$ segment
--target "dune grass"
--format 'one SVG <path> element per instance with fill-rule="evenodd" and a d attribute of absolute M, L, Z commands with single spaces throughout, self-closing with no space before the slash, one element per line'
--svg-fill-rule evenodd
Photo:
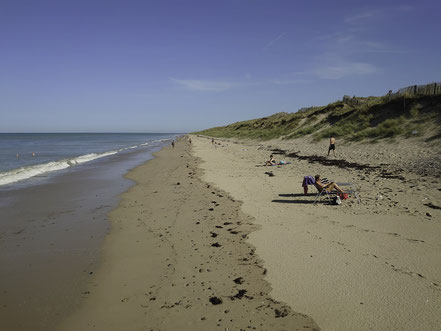
<path fill-rule="evenodd" d="M 268 140 L 278 138 L 291 139 L 308 136 L 317 141 L 333 136 L 353 141 L 376 141 L 401 136 L 405 138 L 422 135 L 428 125 L 441 127 L 441 95 L 432 95 L 430 96 L 406 96 L 391 99 L 386 96 L 379 97 L 355 98 L 346 97 L 342 100 L 320 107 L 312 107 L 293 113 L 279 113 L 263 118 L 234 123 L 226 126 L 213 128 L 201 131 L 196 133 L 214 137 Z"/>

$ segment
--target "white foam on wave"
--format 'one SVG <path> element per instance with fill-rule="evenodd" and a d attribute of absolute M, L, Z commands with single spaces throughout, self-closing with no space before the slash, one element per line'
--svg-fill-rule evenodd
<path fill-rule="evenodd" d="M 154 140 L 137 145 L 106 152 L 102 153 L 93 153 L 87 154 L 73 158 L 49 162 L 47 163 L 21 167 L 3 172 L 0 172 L 0 186 L 17 182 L 50 172 L 58 171 L 64 169 L 100 158 L 116 154 L 120 152 L 145 146 L 151 145 L 152 142 L 163 142 L 171 139 L 157 139 L 159 140 Z"/>
<path fill-rule="evenodd" d="M 66 161 L 55 161 L 52 162 L 17 168 L 12 170 L 0 173 L 0 185 L 4 185 L 20 181 L 49 172 L 60 170 L 64 169 L 69 167 L 71 165 Z"/>
<path fill-rule="evenodd" d="M 0 172 L 0 186 L 9 184 L 13 183 L 34 177 L 40 175 L 47 173 L 61 170 L 73 166 L 94 160 L 100 158 L 118 153 L 118 151 L 109 151 L 111 152 L 99 153 L 101 154 L 92 153 L 84 155 L 70 159 L 64 159 L 62 160 L 22 167 L 14 169 L 4 172 Z"/>
<path fill-rule="evenodd" d="M 120 150 L 116 151 L 112 151 L 98 154 L 94 153 L 92 153 L 80 156 L 69 160 L 69 164 L 72 165 L 79 164 L 87 162 L 100 158 L 111 155 L 117 154 Z"/>

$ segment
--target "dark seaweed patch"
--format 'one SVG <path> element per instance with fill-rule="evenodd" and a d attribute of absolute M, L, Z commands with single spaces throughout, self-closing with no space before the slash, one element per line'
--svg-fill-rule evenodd
<path fill-rule="evenodd" d="M 217 297 L 210 297 L 209 300 L 213 305 L 217 305 L 222 304 L 222 299 L 221 299 Z"/>
<path fill-rule="evenodd" d="M 345 160 L 337 159 L 331 159 L 324 156 L 312 155 L 309 156 L 305 155 L 299 155 L 299 152 L 294 152 L 287 155 L 287 157 L 296 158 L 300 160 L 305 160 L 311 163 L 318 163 L 322 164 L 326 166 L 336 166 L 340 168 L 348 169 L 349 168 L 359 170 L 365 170 L 369 171 L 380 168 L 380 166 L 375 166 L 353 162 L 349 162 Z"/>
<path fill-rule="evenodd" d="M 238 294 L 237 292 L 234 296 L 229 297 L 233 300 L 236 299 L 242 299 L 245 295 L 247 292 L 247 290 L 243 289 L 238 290 Z"/>

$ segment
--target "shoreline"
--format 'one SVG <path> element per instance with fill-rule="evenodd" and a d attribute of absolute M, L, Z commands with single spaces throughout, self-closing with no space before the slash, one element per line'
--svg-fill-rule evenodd
<path fill-rule="evenodd" d="M 64 171 L 11 187 L 0 189 L 1 210 L 0 239 L 0 264 L 1 297 L 0 318 L 3 327 L 12 330 L 51 330 L 79 304 L 81 295 L 86 289 L 87 280 L 99 264 L 99 256 L 102 242 L 109 230 L 107 215 L 118 203 L 118 195 L 134 184 L 121 176 L 130 168 L 144 162 L 149 157 L 149 153 L 135 151 L 121 155 L 117 155 L 83 164 L 68 172 Z"/>
<path fill-rule="evenodd" d="M 79 309 L 59 325 L 60 330 L 83 330 L 94 329 L 119 330 L 123 329 L 140 330 L 150 329 L 155 330 L 204 330 L 211 329 L 228 330 L 254 328 L 261 330 L 302 329 L 319 329 L 314 321 L 305 315 L 293 312 L 287 305 L 275 300 L 270 296 L 271 288 L 265 278 L 266 270 L 254 249 L 247 241 L 248 235 L 257 229 L 252 219 L 241 211 L 241 203 L 231 198 L 224 192 L 201 180 L 200 160 L 195 158 L 186 139 L 179 139 L 175 148 L 165 147 L 151 160 L 129 172 L 126 176 L 137 183 L 121 195 L 120 205 L 110 213 L 111 230 L 104 243 L 100 267 L 90 279 L 89 288 Z"/>
<path fill-rule="evenodd" d="M 58 297 L 58 304 L 70 301 L 61 313 L 54 313 L 43 299 L 38 302 L 45 317 L 21 319 L 21 323 L 34 324 L 34 329 L 82 330 L 176 330 L 229 330 L 254 328 L 260 330 L 310 329 L 317 330 L 390 329 L 413 330 L 417 328 L 432 329 L 441 324 L 441 281 L 438 268 L 441 257 L 441 179 L 419 172 L 424 166 L 423 162 L 416 170 L 411 166 L 416 159 L 436 162 L 436 150 L 419 149 L 412 145 L 391 147 L 391 143 L 362 146 L 351 144 L 338 144 L 338 157 L 322 158 L 323 146 L 300 140 L 259 142 L 217 138 L 215 145 L 206 137 L 190 135 L 179 139 L 173 148 L 165 145 L 149 160 L 131 169 L 121 180 L 133 183 L 115 199 L 120 202 L 104 216 L 111 228 L 103 234 L 102 244 L 96 251 L 99 261 L 81 271 L 84 282 L 64 284 L 58 279 L 56 294 L 69 289 L 68 298 Z M 345 200 L 339 207 L 320 202 L 312 205 L 315 193 L 304 196 L 301 186 L 302 177 L 319 173 L 335 180 L 355 183 L 361 197 L 360 204 L 354 199 Z M 79 211 L 61 212 L 68 207 L 59 205 L 60 213 L 40 215 L 58 221 L 58 225 L 33 221 L 33 226 L 49 227 L 51 235 L 69 223 L 59 221 L 57 217 L 70 217 Z M 264 167 L 263 162 L 271 152 L 290 163 L 284 166 Z M 30 243 L 37 232 L 19 232 L 14 236 L 2 237 Z M 40 290 L 44 274 L 30 273 L 35 280 L 27 285 Z M 89 236 L 69 228 L 68 234 L 77 240 L 88 240 Z M 23 296 L 34 302 L 40 298 L 23 288 Z M 74 262 L 71 256 L 58 261 L 58 266 Z M 49 274 L 53 278 L 70 269 L 66 268 Z M 101 183 L 101 189 L 109 190 L 108 184 Z M 38 185 L 29 189 L 33 195 Z M 44 258 L 55 258 L 46 254 Z"/>
<path fill-rule="evenodd" d="M 85 133 L 44 133 L 38 134 L 34 133 L 22 134 L 24 133 L 6 134 L 0 134 L 0 138 L 4 138 L 5 143 L 0 150 L 0 157 L 3 161 L 0 165 L 0 189 L 14 189 L 18 187 L 24 187 L 35 184 L 45 184 L 41 179 L 54 176 L 64 171 L 71 171 L 76 167 L 95 161 L 105 159 L 115 155 L 120 157 L 126 154 L 131 154 L 134 150 L 139 151 L 159 147 L 166 141 L 174 139 L 175 134 L 151 134 Z M 111 138 L 120 139 L 118 143 L 109 139 Z M 15 146 L 14 150 L 8 149 L 8 145 Z M 64 143 L 66 148 L 58 150 Z"/>

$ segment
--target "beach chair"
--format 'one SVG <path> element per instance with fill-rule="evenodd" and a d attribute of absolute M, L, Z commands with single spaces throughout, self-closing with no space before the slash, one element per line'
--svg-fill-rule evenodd
<path fill-rule="evenodd" d="M 335 191 L 337 190 L 329 191 L 325 190 L 319 191 L 315 185 L 313 186 L 317 189 L 317 193 L 314 200 L 314 204 L 318 204 L 317 203 L 321 198 L 326 196 L 327 199 L 330 204 L 332 204 L 332 197 L 337 195 L 341 192 Z M 361 201 L 360 196 L 359 198 L 358 192 L 355 186 L 355 184 L 347 182 L 337 182 L 335 183 L 339 186 L 344 186 L 349 187 L 349 189 L 345 189 L 344 192 L 352 195 L 356 198 L 358 203 L 362 202 Z M 324 178 L 320 180 L 325 185 L 333 181 L 330 181 L 326 178 Z"/>
<path fill-rule="evenodd" d="M 325 190 L 320 191 L 315 185 L 313 185 L 317 192 L 313 204 L 317 204 L 317 203 L 322 197 L 326 197 L 328 201 L 331 205 L 332 202 L 332 200 L 331 196 L 335 195 L 339 192 L 335 191 L 331 191 L 329 192 Z M 326 178 L 322 178 L 321 181 L 324 185 L 328 184 L 330 181 Z"/>
<path fill-rule="evenodd" d="M 308 191 L 308 187 L 311 186 L 313 186 L 318 192 L 315 197 L 314 202 L 314 204 L 316 204 L 318 200 L 322 195 L 325 192 L 320 192 L 315 185 L 315 179 L 313 176 L 307 175 L 309 176 L 305 176 L 302 183 L 302 187 L 304 188 L 304 194 L 306 195 Z M 323 184 L 325 184 L 329 183 L 329 180 L 326 178 L 322 178 L 321 180 Z M 331 200 L 329 196 L 329 194 L 327 194 L 328 201 L 331 202 Z"/>
<path fill-rule="evenodd" d="M 313 176 L 307 175 L 309 176 L 304 176 L 303 183 L 302 181 L 302 186 L 304 189 L 304 194 L 306 195 L 308 192 L 308 187 L 310 186 L 314 186 L 315 188 L 315 179 Z M 322 181 L 324 184 L 328 183 L 328 179 L 327 178 L 323 178 Z"/>

